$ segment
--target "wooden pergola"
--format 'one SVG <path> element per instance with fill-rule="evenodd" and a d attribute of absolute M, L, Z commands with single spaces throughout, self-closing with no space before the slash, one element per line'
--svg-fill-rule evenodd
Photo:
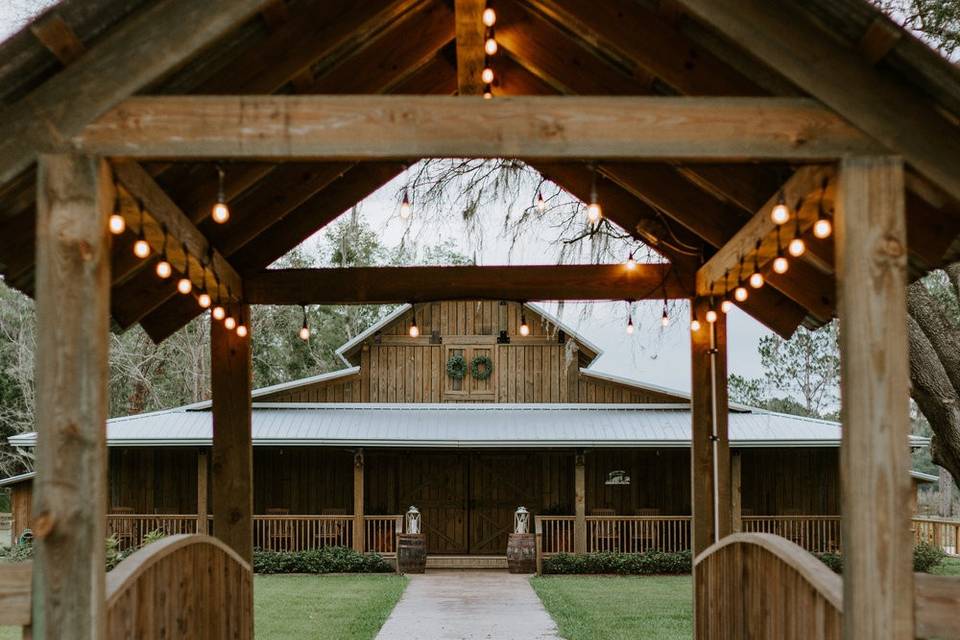
<path fill-rule="evenodd" d="M 252 304 L 381 303 L 463 298 L 522 300 L 688 298 L 701 328 L 691 332 L 693 376 L 693 525 L 695 554 L 719 548 L 732 531 L 724 316 L 706 321 L 746 257 L 768 272 L 779 247 L 770 211 L 783 200 L 794 210 L 786 229 L 798 229 L 810 249 L 738 305 L 781 336 L 840 317 L 843 365 L 843 523 L 846 546 L 842 602 L 844 638 L 914 637 L 914 579 L 911 566 L 906 284 L 957 256 L 960 221 L 960 71 L 862 0 L 673 0 L 455 0 L 290 0 L 65 0 L 0 47 L 0 270 L 7 283 L 35 297 L 38 321 L 37 394 L 39 440 L 34 504 L 36 545 L 32 622 L 36 638 L 104 638 L 133 610 L 112 610 L 103 575 L 107 332 L 139 324 L 160 342 L 202 312 L 194 295 L 179 295 L 174 281 L 185 274 L 244 322 Z M 273 272 L 266 267 L 421 158 L 517 157 L 584 202 L 594 181 L 605 217 L 662 254 L 670 265 L 481 267 Z M 211 321 L 214 438 L 211 469 L 215 534 L 241 564 L 251 558 L 250 340 Z M 497 13 L 492 100 L 484 99 L 481 13 L 489 3 Z M 216 162 L 224 167 L 223 195 L 232 212 L 227 225 L 209 219 L 219 191 Z M 697 623 L 704 621 L 715 596 L 697 577 Z M 815 240 L 810 227 L 823 215 L 831 216 L 836 235 Z M 178 277 L 159 280 L 154 271 L 164 249 Z M 249 581 L 243 589 L 241 635 L 250 635 Z M 107 221 L 113 212 L 125 217 L 127 231 L 111 238 Z M 141 231 L 153 252 L 144 261 L 131 253 Z M 193 547 L 179 542 L 162 547 L 164 558 Z"/>

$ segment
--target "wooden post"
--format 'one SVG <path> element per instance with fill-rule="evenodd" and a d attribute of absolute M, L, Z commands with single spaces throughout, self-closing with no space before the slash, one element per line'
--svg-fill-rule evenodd
<path fill-rule="evenodd" d="M 213 424 L 212 471 L 214 534 L 247 561 L 251 563 L 253 543 L 252 512 L 251 358 L 250 337 L 241 338 L 225 328 L 222 322 L 211 321 L 211 373 Z M 249 308 L 245 305 L 235 306 L 232 311 L 249 319 Z"/>
<path fill-rule="evenodd" d="M 742 459 L 740 450 L 731 450 L 731 526 L 732 532 L 743 532 L 742 511 L 742 488 L 741 484 L 742 470 Z"/>
<path fill-rule="evenodd" d="M 585 499 L 585 453 L 578 452 L 575 457 L 575 511 L 574 534 L 574 549 L 575 553 L 586 553 L 588 549 L 587 542 L 587 533 Z"/>
<path fill-rule="evenodd" d="M 94 158 L 74 155 L 41 155 L 38 168 L 36 300 L 37 334 L 36 369 L 36 421 L 38 437 L 32 520 L 35 543 L 33 590 L 33 637 L 52 639 L 97 639 L 105 637 L 105 607 L 106 467 L 107 369 L 109 336 L 110 242 L 107 220 L 113 204 L 112 180 L 106 164 Z"/>
<path fill-rule="evenodd" d="M 362 449 L 355 453 L 354 458 L 354 473 L 353 477 L 354 493 L 354 502 L 353 545 L 354 550 L 363 553 L 365 549 L 364 488 L 364 454 Z"/>
<path fill-rule="evenodd" d="M 692 378 L 692 439 L 691 443 L 692 543 L 695 556 L 712 544 L 732 532 L 730 476 L 730 455 L 727 429 L 728 417 L 725 314 L 717 310 L 717 321 L 711 324 L 705 319 L 711 303 L 707 298 L 697 298 L 691 305 L 691 319 L 700 322 L 700 329 L 691 332 Z"/>
<path fill-rule="evenodd" d="M 844 561 L 844 638 L 913 638 L 913 606 L 912 541 L 910 536 L 909 417 L 909 378 L 906 303 L 906 232 L 902 159 L 889 157 L 853 157 L 842 160 L 836 214 L 836 257 L 840 327 L 842 422 L 841 472 Z"/>
<path fill-rule="evenodd" d="M 198 534 L 208 534 L 208 523 L 208 452 L 204 449 L 197 451 L 197 525 L 196 529 Z"/>

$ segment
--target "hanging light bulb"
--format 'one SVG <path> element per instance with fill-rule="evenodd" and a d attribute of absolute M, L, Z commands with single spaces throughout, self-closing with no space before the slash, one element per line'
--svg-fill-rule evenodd
<path fill-rule="evenodd" d="M 242 311 L 239 315 L 239 317 L 235 331 L 238 337 L 245 338 L 248 334 L 248 329 L 244 321 L 244 317 Z"/>
<path fill-rule="evenodd" d="M 690 328 L 692 332 L 697 332 L 701 329 L 701 324 L 699 320 L 695 319 L 693 319 L 690 324 Z"/>
<path fill-rule="evenodd" d="M 415 338 L 420 335 L 420 331 L 417 325 L 416 321 L 415 312 L 411 319 L 409 330 L 409 336 Z"/>
<path fill-rule="evenodd" d="M 487 7 L 484 11 L 482 15 L 482 20 L 483 24 L 487 27 L 492 27 L 495 25 L 497 17 L 495 12 L 493 8 Z"/>
<path fill-rule="evenodd" d="M 521 316 L 521 323 L 519 327 L 519 332 L 521 336 L 528 336 L 530 332 L 530 329 L 525 317 L 525 315 L 522 311 Z"/>
<path fill-rule="evenodd" d="M 546 202 L 542 194 L 542 191 L 538 189 L 536 203 L 536 208 L 539 213 L 543 213 L 546 208 Z"/>
<path fill-rule="evenodd" d="M 492 99 L 493 95 L 492 90 L 492 84 L 485 84 L 484 89 L 483 98 L 488 100 Z"/>
<path fill-rule="evenodd" d="M 721 313 L 728 314 L 733 305 L 733 304 L 729 299 L 730 292 L 729 285 L 729 270 L 725 270 L 723 283 L 724 287 L 724 294 L 720 306 Z"/>
<path fill-rule="evenodd" d="M 718 317 L 715 307 L 714 299 L 711 290 L 710 303 L 709 308 L 705 315 L 705 317 L 708 323 L 712 324 L 717 321 Z"/>
<path fill-rule="evenodd" d="M 790 217 L 790 211 L 786 204 L 783 191 L 781 190 L 779 197 L 779 202 L 775 205 L 771 211 L 771 220 L 777 225 L 781 225 L 787 222 Z"/>
<path fill-rule="evenodd" d="M 219 303 L 215 306 L 214 306 L 211 312 L 212 317 L 216 320 L 220 321 L 224 320 L 226 316 L 226 312 L 223 306 L 222 307 Z"/>
<path fill-rule="evenodd" d="M 136 257 L 143 259 L 147 258 L 150 254 L 150 246 L 145 239 L 144 230 L 144 215 L 142 203 L 138 199 L 139 215 L 139 228 L 138 237 L 133 246 L 133 252 Z"/>
<path fill-rule="evenodd" d="M 629 270 L 635 270 L 637 267 L 637 263 L 634 257 L 634 252 L 632 251 L 628 254 L 628 258 L 625 262 L 625 267 Z"/>
<path fill-rule="evenodd" d="M 628 322 L 626 327 L 626 331 L 627 335 L 633 335 L 635 328 L 632 319 L 632 314 L 628 318 Z"/>
<path fill-rule="evenodd" d="M 661 319 L 661 323 L 662 327 L 666 327 L 669 325 L 670 319 L 669 321 L 668 304 L 666 298 L 664 298 Z"/>
<path fill-rule="evenodd" d="M 481 81 L 485 84 L 492 84 L 494 79 L 494 73 L 491 67 L 487 66 L 481 71 Z"/>
<path fill-rule="evenodd" d="M 783 254 L 783 252 L 780 240 L 780 229 L 778 226 L 776 238 L 777 242 L 777 255 L 773 262 L 773 270 L 778 274 L 783 274 L 789 269 L 789 262 Z"/>
<path fill-rule="evenodd" d="M 114 235 L 120 235 L 126 230 L 126 223 L 124 218 L 120 212 L 120 197 L 118 192 L 115 198 L 115 204 L 113 213 L 110 216 L 108 222 L 109 231 Z"/>
<path fill-rule="evenodd" d="M 407 188 L 405 188 L 403 198 L 400 207 L 400 217 L 405 220 L 410 218 L 412 212 L 412 208 L 411 203 L 409 199 L 408 192 Z"/>
<path fill-rule="evenodd" d="M 224 321 L 224 327 L 228 330 L 232 331 L 236 328 L 237 324 L 236 320 L 231 315 L 227 315 Z"/>
<path fill-rule="evenodd" d="M 184 243 L 183 250 L 185 258 L 185 272 L 183 277 L 178 280 L 177 285 L 177 289 L 182 295 L 187 295 L 192 292 L 193 286 L 190 276 L 190 256 Z"/>
<path fill-rule="evenodd" d="M 788 246 L 788 251 L 791 256 L 795 257 L 799 257 L 803 255 L 806 251 L 806 247 L 805 243 L 802 238 L 798 237 L 794 237 L 790 242 Z"/>
<path fill-rule="evenodd" d="M 587 210 L 588 218 L 591 223 L 597 223 L 600 219 L 602 215 L 602 210 L 597 198 L 596 175 L 596 167 L 593 168 L 590 196 L 590 203 Z"/>
<path fill-rule="evenodd" d="M 308 321 L 306 305 L 302 305 L 303 314 L 303 318 L 302 325 L 299 331 L 299 336 L 301 340 L 308 341 L 310 337 L 311 333 L 309 328 Z"/>
<path fill-rule="evenodd" d="M 198 297 L 198 303 L 201 308 L 206 309 L 210 307 L 212 303 L 212 300 L 209 294 L 206 291 L 202 291 Z"/>
<path fill-rule="evenodd" d="M 485 41 L 484 46 L 484 50 L 487 55 L 491 56 L 496 54 L 498 50 L 498 45 L 495 39 L 491 29 L 491 32 Z"/>
<path fill-rule="evenodd" d="M 729 313 L 733 306 L 733 302 L 725 298 L 721 303 L 720 308 L 722 313 L 726 314 Z"/>
<path fill-rule="evenodd" d="M 739 302 L 743 302 L 748 299 L 749 293 L 746 287 L 745 288 L 741 282 L 735 290 L 734 295 L 735 299 Z"/>
<path fill-rule="evenodd" d="M 169 278 L 172 274 L 172 267 L 168 260 L 167 253 L 167 249 L 168 235 L 165 223 L 162 228 L 163 234 L 163 240 L 161 252 L 161 259 L 156 265 L 155 269 L 157 276 L 163 279 Z"/>
<path fill-rule="evenodd" d="M 818 205 L 818 217 L 813 226 L 813 233 L 816 238 L 821 239 L 825 239 L 831 235 L 832 231 L 832 224 L 829 218 L 827 217 L 823 207 L 823 201 L 825 196 L 825 192 L 828 181 L 825 179 L 822 184 L 822 189 L 820 199 Z"/>
<path fill-rule="evenodd" d="M 764 278 L 760 270 L 758 260 L 758 256 L 761 245 L 761 241 L 757 240 L 756 250 L 754 256 L 754 270 L 749 279 L 749 283 L 751 287 L 757 289 L 763 286 L 764 282 Z"/>
<path fill-rule="evenodd" d="M 225 172 L 219 164 L 217 167 L 218 175 L 218 186 L 217 201 L 213 206 L 211 212 L 211 216 L 215 223 L 220 224 L 226 223 L 230 217 L 230 211 L 226 202 L 224 183 Z"/>

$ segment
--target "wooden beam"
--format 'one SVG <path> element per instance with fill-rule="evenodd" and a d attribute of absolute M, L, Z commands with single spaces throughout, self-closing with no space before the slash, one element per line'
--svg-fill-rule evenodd
<path fill-rule="evenodd" d="M 883 637 L 904 640 L 913 638 L 913 606 L 912 539 L 910 528 L 910 453 L 906 444 L 910 431 L 906 296 L 906 242 L 903 165 L 898 157 L 847 158 L 840 165 L 836 218 L 836 261 L 838 270 L 843 434 L 841 450 L 842 522 L 844 546 L 844 639 Z"/>
<path fill-rule="evenodd" d="M 574 532 L 574 553 L 586 553 L 588 549 L 587 541 L 586 508 L 585 454 L 577 451 L 574 462 L 575 513 Z"/>
<path fill-rule="evenodd" d="M 209 455 L 207 449 L 200 449 L 197 453 L 197 534 L 207 534 L 209 527 L 208 517 L 209 513 L 208 496 L 209 487 L 208 478 L 209 477 L 208 464 Z"/>
<path fill-rule="evenodd" d="M 340 160 L 407 159 L 411 157 L 463 157 L 697 159 L 780 159 L 813 160 L 833 159 L 846 154 L 876 152 L 879 146 L 813 100 L 786 98 L 556 97 L 548 96 L 503 98 L 496 100 L 454 98 L 443 96 L 162 96 L 129 98 L 71 140 L 78 149 L 102 154 L 141 158 L 306 158 Z"/>
<path fill-rule="evenodd" d="M 353 502 L 354 508 L 353 531 L 352 542 L 354 550 L 363 553 L 365 550 L 365 521 L 364 498 L 364 454 L 361 449 L 354 454 L 353 491 Z"/>
<path fill-rule="evenodd" d="M 689 11 L 774 68 L 884 146 L 900 154 L 917 170 L 960 201 L 960 165 L 955 161 L 960 155 L 960 129 L 946 119 L 936 107 L 907 84 L 874 67 L 872 59 L 847 47 L 815 24 L 815 17 L 801 5 L 783 6 L 761 0 L 679 0 Z"/>
<path fill-rule="evenodd" d="M 462 266 L 424 267 L 369 267 L 301 269 L 267 269 L 246 278 L 245 285 L 245 300 L 252 304 L 292 305 L 313 304 L 383 304 L 465 299 L 512 300 L 528 301 L 547 300 L 626 300 L 661 299 L 665 293 L 670 298 L 690 297 L 691 292 L 672 272 L 671 264 L 638 264 L 631 270 L 622 264 L 602 265 Z"/>
<path fill-rule="evenodd" d="M 163 250 L 165 237 L 163 227 L 167 229 L 167 255 L 172 265 L 183 275 L 187 272 L 186 263 L 189 258 L 191 278 L 196 285 L 203 284 L 209 291 L 216 291 L 215 273 L 219 278 L 222 288 L 221 294 L 226 300 L 229 292 L 233 300 L 242 300 L 243 288 L 241 277 L 218 250 L 214 249 L 208 240 L 140 165 L 132 161 L 114 161 L 112 165 L 115 177 L 127 197 L 121 197 L 122 210 L 129 227 L 140 230 L 140 214 L 135 201 L 142 202 L 144 209 L 143 221 L 145 238 L 156 255 Z M 203 265 L 209 258 L 209 269 L 204 271 Z"/>
<path fill-rule="evenodd" d="M 63 146 L 87 124 L 119 102 L 182 63 L 254 14 L 262 0 L 213 0 L 199 3 L 192 0 L 170 0 L 138 11 L 112 30 L 94 47 L 64 71 L 56 75 L 19 101 L 0 112 L 0 183 L 5 183 L 27 168 L 34 160 L 38 150 Z"/>
<path fill-rule="evenodd" d="M 71 155 L 42 155 L 39 160 L 37 207 L 37 291 L 36 418 L 38 437 L 32 513 L 35 553 L 33 616 L 34 638 L 100 639 L 106 635 L 104 548 L 107 495 L 107 455 L 105 429 L 107 406 L 110 278 L 109 273 L 110 242 L 107 221 L 113 202 L 112 180 L 106 164 L 94 158 Z"/>
<path fill-rule="evenodd" d="M 727 355 L 725 314 L 720 313 L 715 323 L 708 323 L 705 316 L 710 307 L 707 300 L 699 298 L 692 302 L 691 319 L 700 322 L 700 330 L 691 330 L 692 382 L 691 407 L 692 411 L 691 466 L 692 507 L 691 531 L 693 555 L 697 556 L 710 545 L 732 532 L 732 504 L 730 480 L 730 453 L 728 433 Z"/>
<path fill-rule="evenodd" d="M 697 272 L 697 295 L 723 294 L 724 288 L 724 278 L 728 273 L 736 280 L 741 258 L 747 259 L 750 266 L 755 255 L 761 269 L 765 269 L 777 256 L 777 225 L 770 218 L 771 211 L 780 202 L 781 194 L 792 212 L 790 220 L 780 227 L 780 247 L 786 256 L 787 245 L 794 234 L 798 217 L 802 234 L 811 228 L 817 219 L 823 191 L 823 205 L 825 213 L 832 211 L 835 193 L 835 169 L 831 166 L 811 166 L 801 168 L 784 184 L 780 193 L 774 194 L 735 235 L 726 242 Z M 792 266 L 798 264 L 797 259 L 790 258 Z M 798 211 L 795 204 L 802 201 L 803 205 Z M 755 244 L 759 239 L 761 244 L 758 250 Z M 819 310 L 829 312 L 828 308 Z"/>
<path fill-rule="evenodd" d="M 251 335 L 241 339 L 234 331 L 228 331 L 221 322 L 211 322 L 211 375 L 213 431 L 211 477 L 213 493 L 214 534 L 248 562 L 252 561 L 253 543 L 252 455 L 251 388 L 252 384 Z M 236 311 L 243 317 L 249 319 L 249 306 L 239 305 Z"/>
<path fill-rule="evenodd" d="M 485 56 L 484 47 L 485 27 L 482 21 L 482 16 L 487 4 L 485 0 L 455 0 L 456 51 L 457 63 L 458 89 L 461 96 L 471 95 L 478 96 L 483 94 L 484 85 L 481 79 L 481 73 L 484 67 Z"/>
<path fill-rule="evenodd" d="M 75 60 L 85 51 L 85 47 L 71 27 L 58 13 L 51 13 L 30 25 L 30 30 L 41 43 L 65 66 L 70 64 Z"/>

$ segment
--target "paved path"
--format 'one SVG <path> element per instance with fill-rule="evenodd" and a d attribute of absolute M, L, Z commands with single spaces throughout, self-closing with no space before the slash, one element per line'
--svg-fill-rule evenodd
<path fill-rule="evenodd" d="M 528 640 L 558 637 L 554 623 L 530 585 L 529 576 L 508 574 L 504 571 L 445 571 L 435 570 L 423 575 L 413 575 L 404 594 L 378 635 L 376 640 L 481 640 Z"/>

